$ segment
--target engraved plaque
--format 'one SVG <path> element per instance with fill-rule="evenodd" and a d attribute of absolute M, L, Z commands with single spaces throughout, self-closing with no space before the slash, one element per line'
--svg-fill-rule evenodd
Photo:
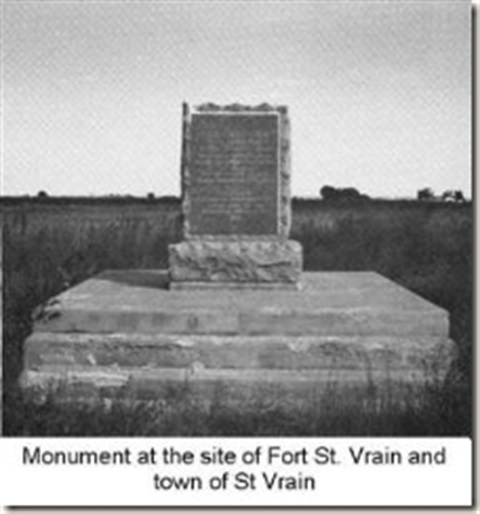
<path fill-rule="evenodd" d="M 200 113 L 192 115 L 190 125 L 188 187 L 189 197 L 188 219 L 190 235 L 211 235 L 215 236 L 230 235 L 248 236 L 277 235 L 279 226 L 280 176 L 280 123 L 278 113 Z"/>

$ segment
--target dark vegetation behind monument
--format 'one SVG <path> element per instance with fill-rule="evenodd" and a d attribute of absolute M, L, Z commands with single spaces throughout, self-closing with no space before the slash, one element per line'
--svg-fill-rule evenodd
<path fill-rule="evenodd" d="M 40 406 L 20 402 L 14 386 L 21 366 L 22 342 L 31 330 L 31 313 L 34 308 L 59 292 L 107 268 L 158 268 L 167 266 L 167 246 L 181 239 L 180 203 L 173 199 L 130 200 L 117 202 L 44 199 L 41 203 L 27 200 L 2 201 L 4 257 L 4 424 L 6 433 L 25 434 L 57 433 L 62 434 L 87 433 L 144 433 L 155 432 L 155 421 L 148 412 L 134 412 L 129 423 L 118 425 L 116 416 L 126 414 L 109 411 L 66 413 L 48 404 Z M 305 270 L 374 270 L 411 289 L 431 301 L 449 310 L 451 317 L 451 337 L 459 344 L 460 354 L 455 369 L 445 388 L 434 392 L 428 403 L 430 410 L 415 411 L 400 420 L 385 413 L 372 424 L 372 419 L 357 418 L 357 424 L 342 418 L 323 419 L 323 433 L 336 433 L 339 424 L 341 433 L 388 433 L 393 422 L 401 434 L 467 434 L 470 429 L 471 394 L 472 216 L 471 204 L 452 204 L 382 201 L 373 201 L 354 204 L 293 199 L 291 237 L 303 245 Z M 320 428 L 307 419 L 301 421 L 278 418 L 279 433 L 314 433 Z M 262 416 L 258 413 L 240 420 L 233 418 L 231 433 L 246 427 L 253 432 L 262 433 Z M 229 413 L 220 410 L 214 416 L 228 418 Z M 173 419 L 171 433 L 179 433 Z M 195 418 L 195 409 L 184 414 Z M 271 412 L 267 422 L 273 422 Z"/>

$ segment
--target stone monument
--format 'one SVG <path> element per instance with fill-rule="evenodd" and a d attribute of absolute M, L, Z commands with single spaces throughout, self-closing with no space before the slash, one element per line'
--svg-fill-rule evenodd
<path fill-rule="evenodd" d="M 258 107 L 235 105 L 222 107 L 211 104 L 202 105 L 191 111 L 184 103 L 183 114 L 182 198 L 184 241 L 170 247 L 169 258 L 171 285 L 173 289 L 208 287 L 297 287 L 302 269 L 302 251 L 299 243 L 288 239 L 291 218 L 290 203 L 290 156 L 289 121 L 286 107 L 272 107 L 265 104 Z"/>
<path fill-rule="evenodd" d="M 290 223 L 290 150 L 288 113 L 285 107 L 231 105 L 224 108 L 209 103 L 191 110 L 183 106 L 182 196 L 184 240 L 169 248 L 169 270 L 134 270 L 106 271 L 59 295 L 44 306 L 24 347 L 23 385 L 41 392 L 58 383 L 69 400 L 111 397 L 157 398 L 177 386 L 187 384 L 192 392 L 208 398 L 219 384 L 226 387 L 227 399 L 271 394 L 277 404 L 291 401 L 307 403 L 318 397 L 320 389 L 336 387 L 346 401 L 351 390 L 385 390 L 396 396 L 412 395 L 412 385 L 421 387 L 430 380 L 444 378 L 455 353 L 455 345 L 449 338 L 449 313 L 374 272 L 302 272 L 301 245 L 288 239 Z"/>

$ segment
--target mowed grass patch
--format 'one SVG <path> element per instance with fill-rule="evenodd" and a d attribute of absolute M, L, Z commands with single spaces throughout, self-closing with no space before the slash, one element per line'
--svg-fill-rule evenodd
<path fill-rule="evenodd" d="M 459 205 L 422 202 L 369 201 L 350 203 L 294 199 L 291 237 L 304 245 L 304 270 L 361 270 L 376 271 L 448 310 L 451 316 L 451 336 L 459 346 L 459 357 L 445 385 L 436 387 L 434 394 L 426 390 L 422 403 L 400 412 L 391 406 L 373 412 L 356 404 L 349 409 L 329 408 L 318 418 L 318 409 L 312 400 L 312 412 L 300 415 L 261 409 L 260 399 L 242 407 L 241 417 L 226 404 L 217 404 L 214 412 L 198 411 L 195 399 L 172 402 L 172 408 L 155 421 L 150 418 L 159 407 L 155 407 L 143 421 L 157 434 L 181 432 L 187 423 L 200 424 L 195 433 L 214 433 L 229 432 L 228 427 L 242 426 L 243 433 L 263 433 L 264 427 L 276 434 L 350 434 L 352 420 L 364 413 L 365 421 L 354 425 L 363 433 L 405 434 L 410 433 L 467 434 L 470 430 L 471 397 L 472 293 L 472 204 Z M 23 341 L 30 334 L 32 310 L 63 290 L 105 269 L 140 268 L 167 268 L 167 245 L 181 239 L 180 202 L 174 199 L 149 201 L 57 201 L 48 199 L 41 201 L 16 201 L 3 204 L 4 332 L 4 429 L 6 434 L 74 433 L 111 435 L 114 416 L 121 426 L 131 427 L 129 433 L 142 432 L 142 423 L 134 420 L 139 414 L 134 408 L 118 404 L 117 410 L 100 405 L 86 407 L 57 405 L 50 400 L 42 406 L 20 396 L 16 386 L 21 367 Z"/>

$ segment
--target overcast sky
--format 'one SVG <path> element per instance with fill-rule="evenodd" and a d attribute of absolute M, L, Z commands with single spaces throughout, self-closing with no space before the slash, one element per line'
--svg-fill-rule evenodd
<path fill-rule="evenodd" d="M 181 103 L 275 103 L 289 106 L 292 129 L 292 155 L 293 193 L 298 196 L 317 196 L 320 186 L 355 187 L 375 197 L 413 197 L 419 188 L 432 187 L 437 194 L 447 189 L 461 189 L 470 197 L 471 179 L 471 61 L 470 6 L 468 2 L 438 3 L 288 3 L 221 3 L 29 2 L 13 1 L 4 5 L 3 128 L 3 194 L 35 194 L 42 189 L 53 195 L 146 194 L 151 191 L 158 195 L 180 194 Z"/>

